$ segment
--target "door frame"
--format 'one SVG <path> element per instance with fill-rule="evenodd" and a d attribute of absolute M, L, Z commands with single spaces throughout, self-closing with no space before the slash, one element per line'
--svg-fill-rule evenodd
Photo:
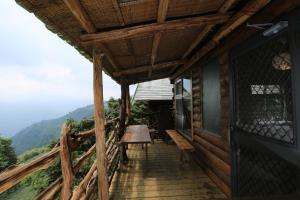
<path fill-rule="evenodd" d="M 281 18 L 278 21 L 288 21 L 289 25 L 286 29 L 279 33 L 269 37 L 262 36 L 262 31 L 259 31 L 255 34 L 231 50 L 229 54 L 229 87 L 230 109 L 230 135 L 231 157 L 232 166 L 231 181 L 232 196 L 235 197 L 238 195 L 238 162 L 237 162 L 239 151 L 237 151 L 238 147 L 237 141 L 245 139 L 252 136 L 241 137 L 237 134 L 234 134 L 235 130 L 236 112 L 236 93 L 235 89 L 236 75 L 236 69 L 232 63 L 234 58 L 247 52 L 283 34 L 288 34 L 289 46 L 292 57 L 292 65 L 291 78 L 293 113 L 293 128 L 295 140 L 294 144 L 283 143 L 270 138 L 262 137 L 257 137 L 257 139 L 261 140 L 263 144 L 275 151 L 274 152 L 285 156 L 289 160 L 298 166 L 297 181 L 298 181 L 297 190 L 300 194 L 300 8 L 288 15 Z"/>

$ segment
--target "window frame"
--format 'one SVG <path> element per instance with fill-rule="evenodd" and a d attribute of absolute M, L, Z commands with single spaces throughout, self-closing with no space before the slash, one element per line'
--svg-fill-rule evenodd
<path fill-rule="evenodd" d="M 187 71 L 189 72 L 183 74 L 176 79 L 175 79 L 174 84 L 174 88 L 175 113 L 175 129 L 184 137 L 190 141 L 194 140 L 193 139 L 193 105 L 192 78 L 192 73 L 191 71 Z M 190 81 L 190 97 L 191 111 L 190 118 L 191 116 L 190 125 L 190 131 L 183 131 L 183 129 L 179 129 L 178 126 L 177 113 L 177 100 L 180 100 L 176 97 L 180 97 L 182 107 L 182 111 L 180 112 L 183 112 L 184 94 L 183 95 L 184 83 L 183 85 L 184 76 L 188 76 Z M 177 94 L 177 84 L 180 83 L 181 83 L 181 93 L 179 94 Z M 184 123 L 182 118 L 182 128 Z M 184 113 L 180 114 L 183 115 L 183 114 Z"/>
<path fill-rule="evenodd" d="M 202 128 L 207 132 L 217 137 L 223 137 L 222 132 L 222 102 L 221 89 L 222 91 L 221 84 L 221 65 L 219 62 L 218 57 L 214 57 L 205 63 L 203 65 L 201 72 L 201 77 L 202 91 L 201 100 L 202 114 L 201 112 L 202 118 Z M 212 130 L 207 129 L 205 125 L 205 117 L 204 110 L 205 112 L 204 106 L 205 102 L 204 95 L 204 76 L 205 76 L 204 72 L 204 68 L 207 67 L 208 67 L 216 63 L 217 65 L 218 75 L 218 80 L 216 84 L 220 85 L 218 87 L 219 102 L 218 120 L 218 128 L 217 126 L 218 131 Z"/>

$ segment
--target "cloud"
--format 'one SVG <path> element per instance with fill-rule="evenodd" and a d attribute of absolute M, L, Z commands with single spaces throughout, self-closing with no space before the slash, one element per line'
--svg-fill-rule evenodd
<path fill-rule="evenodd" d="M 0 6 L 3 10 L 0 14 L 0 18 L 10 20 L 0 20 L 1 31 L 0 36 L 0 102 L 18 102 L 29 101 L 33 102 L 38 101 L 56 102 L 60 100 L 63 101 L 82 101 L 92 103 L 93 99 L 92 89 L 92 64 L 79 54 L 75 49 L 45 28 L 45 25 L 36 18 L 33 14 L 29 13 L 19 6 L 13 1 L 0 1 Z M 103 75 L 104 94 L 104 98 L 107 99 L 112 96 L 116 98 L 120 96 L 120 89 L 119 85 L 106 75 Z"/>
<path fill-rule="evenodd" d="M 45 64 L 45 65 L 37 67 L 32 67 L 31 74 L 35 76 L 42 77 L 45 79 L 54 80 L 52 79 L 58 80 L 70 78 L 72 75 L 72 69 L 69 67 L 64 66 L 60 64 Z"/>
<path fill-rule="evenodd" d="M 12 102 L 37 101 L 41 102 L 74 101 L 80 101 L 93 102 L 92 67 L 88 68 L 82 68 L 83 72 L 73 67 L 55 63 L 53 64 L 49 64 L 34 66 L 10 65 L 0 65 L 0 102 Z M 108 76 L 103 73 L 104 98 L 108 99 L 109 97 L 120 98 L 120 86 Z"/>
<path fill-rule="evenodd" d="M 18 66 L 0 65 L 0 102 L 12 102 L 35 101 L 48 101 L 60 99 L 63 100 L 80 100 L 85 99 L 87 100 L 91 98 L 91 93 L 85 84 L 80 84 L 81 81 L 72 73 L 71 69 L 65 66 L 57 65 L 52 65 L 53 67 L 47 66 L 36 66 L 28 68 L 25 66 Z"/>

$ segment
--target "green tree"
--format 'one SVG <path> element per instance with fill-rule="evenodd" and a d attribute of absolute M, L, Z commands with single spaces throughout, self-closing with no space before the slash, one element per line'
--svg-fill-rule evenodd
<path fill-rule="evenodd" d="M 111 97 L 108 101 L 107 104 L 107 108 L 105 110 L 105 118 L 108 120 L 115 119 L 113 118 L 119 117 L 120 113 L 120 101 L 119 99 L 115 99 Z"/>
<path fill-rule="evenodd" d="M 2 171 L 6 168 L 16 163 L 17 162 L 17 158 L 13 147 L 11 146 L 12 142 L 10 139 L 7 139 L 0 136 L 0 172 Z"/>
<path fill-rule="evenodd" d="M 148 117 L 151 112 L 149 109 L 149 106 L 147 102 L 145 101 L 135 101 L 131 108 L 132 118 L 132 123 L 137 124 L 148 124 Z"/>
<path fill-rule="evenodd" d="M 61 176 L 61 164 L 59 159 L 56 159 L 54 163 L 48 168 L 44 170 L 38 172 L 34 174 L 27 179 L 26 184 L 31 186 L 37 193 L 41 192 L 58 178 Z M 85 119 L 78 122 L 73 119 L 67 119 L 67 123 L 71 125 L 72 129 L 71 135 L 74 137 L 80 132 L 92 129 L 94 126 L 94 121 L 90 119 Z M 76 149 L 72 151 L 72 160 L 74 165 L 77 158 L 87 151 L 95 142 L 95 138 L 91 137 L 86 140 L 83 144 L 79 145 Z M 93 159 L 91 159 L 81 167 L 79 172 L 76 175 L 75 179 L 75 183 L 78 184 L 88 171 L 92 164 Z M 60 139 L 56 140 L 53 140 L 46 148 L 50 150 L 55 146 L 56 146 Z"/>

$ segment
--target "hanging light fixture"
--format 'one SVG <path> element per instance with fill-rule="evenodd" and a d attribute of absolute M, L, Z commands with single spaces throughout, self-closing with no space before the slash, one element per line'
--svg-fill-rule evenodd
<path fill-rule="evenodd" d="M 292 63 L 291 62 L 291 54 L 288 52 L 284 52 L 280 53 L 274 56 L 273 60 L 272 61 L 272 65 L 275 69 L 280 70 L 290 70 L 291 68 Z"/>
<path fill-rule="evenodd" d="M 273 25 L 269 28 L 264 31 L 263 34 L 265 36 L 271 36 L 276 34 L 279 33 L 279 32 L 287 27 L 288 27 L 288 21 L 281 21 Z"/>

